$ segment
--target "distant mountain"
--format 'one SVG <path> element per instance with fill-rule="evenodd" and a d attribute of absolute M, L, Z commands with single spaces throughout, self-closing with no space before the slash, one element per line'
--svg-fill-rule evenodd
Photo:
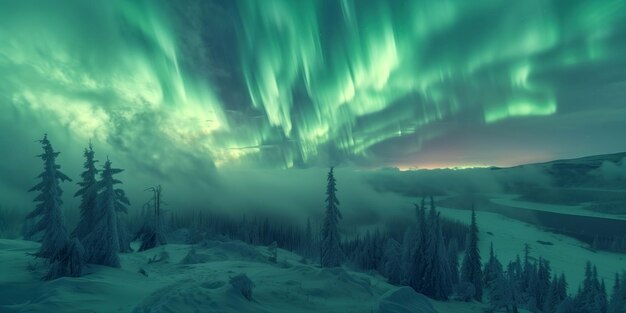
<path fill-rule="evenodd" d="M 515 167 L 532 166 L 540 166 L 561 167 L 565 167 L 578 166 L 592 168 L 598 168 L 605 162 L 618 163 L 626 157 L 626 152 L 619 153 L 608 154 L 589 156 L 570 159 L 563 159 L 551 161 L 540 163 L 535 163 L 517 166 Z"/>
<path fill-rule="evenodd" d="M 570 159 L 563 159 L 540 163 L 529 164 L 517 166 L 511 168 L 528 168 L 535 167 L 540 169 L 552 177 L 556 186 L 561 187 L 607 188 L 624 189 L 626 181 L 626 161 L 622 161 L 626 158 L 626 152 L 619 153 L 599 155 Z"/>

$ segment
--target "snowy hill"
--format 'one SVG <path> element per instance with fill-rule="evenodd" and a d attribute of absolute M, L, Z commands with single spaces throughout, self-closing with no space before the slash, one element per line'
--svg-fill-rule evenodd
<path fill-rule="evenodd" d="M 444 303 L 433 301 L 406 287 L 400 288 L 387 284 L 382 278 L 339 268 L 325 269 L 301 263 L 301 256 L 279 249 L 277 264 L 269 262 L 265 247 L 254 247 L 238 241 L 206 241 L 194 247 L 184 245 L 172 244 L 149 251 L 121 255 L 122 269 L 97 266 L 90 266 L 88 275 L 78 278 L 63 278 L 46 282 L 39 280 L 43 273 L 43 268 L 34 266 L 35 260 L 26 254 L 35 251 L 39 244 L 33 242 L 2 239 L 0 243 L 0 262 L 3 266 L 0 278 L 0 312 L 45 312 L 49 313 L 108 312 L 150 313 L 165 312 L 333 312 L 393 313 L 481 312 L 483 305 L 452 302 Z M 230 285 L 229 278 L 240 273 L 246 273 L 256 286 L 253 291 L 252 302 L 246 299 Z M 148 264 L 151 259 L 165 259 Z"/>
<path fill-rule="evenodd" d="M 550 176 L 558 188 L 596 188 L 622 190 L 626 179 L 626 152 L 619 153 L 590 156 L 572 159 L 567 159 L 557 160 L 541 163 L 528 164 L 498 170 L 511 170 L 523 168 L 533 168 L 541 170 Z"/>

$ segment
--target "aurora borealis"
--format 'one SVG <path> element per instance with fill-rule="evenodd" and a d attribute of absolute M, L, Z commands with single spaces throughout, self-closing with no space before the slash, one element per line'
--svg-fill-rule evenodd
<path fill-rule="evenodd" d="M 45 131 L 55 135 L 61 151 L 82 149 L 90 139 L 105 153 L 114 155 L 128 166 L 154 171 L 156 176 L 176 170 L 196 172 L 225 167 L 258 167 L 283 168 L 339 165 L 416 167 L 518 164 L 522 162 L 626 150 L 626 0 L 581 1 L 411 0 L 381 1 L 205 1 L 197 0 L 175 1 L 39 1 L 28 0 L 0 2 L 0 108 L 4 145 L 28 146 Z"/>

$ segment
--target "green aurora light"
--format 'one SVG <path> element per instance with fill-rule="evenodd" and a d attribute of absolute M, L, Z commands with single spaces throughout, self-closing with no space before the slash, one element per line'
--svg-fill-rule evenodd
<path fill-rule="evenodd" d="M 264 163 L 283 168 L 349 160 L 375 160 L 374 146 L 403 137 L 410 138 L 406 150 L 419 150 L 421 143 L 447 132 L 431 130 L 431 126 L 462 116 L 476 125 L 486 125 L 516 118 L 552 116 L 559 111 L 558 81 L 549 78 L 550 73 L 566 73 L 569 69 L 622 59 L 626 52 L 623 38 L 626 27 L 626 0 L 589 1 L 440 1 L 343 1 L 243 0 L 231 5 L 217 2 L 135 1 L 118 0 L 103 2 L 70 0 L 60 1 L 4 1 L 0 6 L 0 108 L 29 115 L 47 125 L 67 128 L 78 142 L 92 139 L 128 150 L 141 145 L 155 147 L 145 157 L 163 161 L 180 151 L 220 166 Z M 206 36 L 217 32 L 236 35 L 220 49 L 206 43 Z M 234 56 L 237 61 L 216 70 L 212 63 L 226 58 L 225 53 Z M 206 28 L 209 19 L 221 21 L 233 18 L 228 24 Z"/>

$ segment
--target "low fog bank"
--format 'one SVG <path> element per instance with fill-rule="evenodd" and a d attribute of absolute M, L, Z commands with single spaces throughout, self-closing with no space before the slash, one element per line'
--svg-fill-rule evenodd
<path fill-rule="evenodd" d="M 164 209 L 171 211 L 192 210 L 206 210 L 237 215 L 279 215 L 303 221 L 310 217 L 315 221 L 320 221 L 324 213 L 326 180 L 328 169 L 322 168 L 274 170 L 243 170 L 227 169 L 206 173 L 212 184 L 201 183 L 196 179 L 189 181 L 179 179 L 160 181 L 148 176 L 137 174 L 128 170 L 118 176 L 125 183 L 121 186 L 129 196 L 131 203 L 130 214 L 137 214 L 152 195 L 144 190 L 148 187 L 159 184 L 163 186 Z M 422 196 L 481 192 L 495 193 L 507 191 L 507 185 L 524 184 L 549 185 L 549 178 L 533 170 L 515 170 L 508 173 L 488 169 L 466 170 L 430 170 L 405 172 L 394 170 L 361 170 L 353 168 L 336 168 L 335 173 L 341 210 L 344 216 L 342 223 L 345 228 L 371 226 L 392 223 L 414 215 L 414 203 L 419 202 Z M 78 173 L 67 173 L 76 181 L 62 184 L 65 210 L 71 213 L 77 211 L 78 199 L 73 196 L 77 189 Z M 30 199 L 35 195 L 27 192 L 30 185 L 11 189 L 19 208 L 30 211 L 34 204 Z M 30 177 L 37 175 L 35 169 Z M 35 184 L 34 178 L 30 184 Z M 8 206 L 5 201 L 2 206 Z"/>
<path fill-rule="evenodd" d="M 510 168 L 479 168 L 458 170 L 450 169 L 403 171 L 393 168 L 370 170 L 339 166 L 335 171 L 341 210 L 344 215 L 342 225 L 346 229 L 394 224 L 414 216 L 413 203 L 419 202 L 422 196 L 430 196 L 487 193 L 529 194 L 553 188 L 561 188 L 563 184 L 582 181 L 602 187 L 611 186 L 623 186 L 626 181 L 626 158 L 595 161 L 591 167 L 587 161 L 567 162 L 567 166 L 549 163 L 521 166 Z M 173 168 L 167 175 L 137 166 L 125 159 L 118 159 L 112 154 L 113 166 L 126 169 L 117 177 L 125 183 L 121 187 L 125 190 L 131 201 L 130 214 L 138 214 L 151 195 L 145 188 L 162 184 L 165 209 L 170 211 L 205 210 L 236 215 L 281 215 L 304 222 L 308 217 L 318 222 L 324 214 L 327 168 L 319 168 L 279 170 L 275 169 L 217 169 L 205 166 L 192 167 L 186 160 L 182 160 L 180 169 Z M 30 211 L 34 206 L 32 199 L 35 195 L 26 191 L 36 183 L 35 178 L 41 170 L 41 164 L 34 156 L 39 153 L 39 145 L 35 142 L 26 149 L 7 154 L 6 163 L 0 167 L 0 208 L 13 210 Z M 61 139 L 56 151 L 62 152 L 58 160 L 62 170 L 75 181 L 62 183 L 64 207 L 69 217 L 77 212 L 78 198 L 72 197 L 78 189 L 77 183 L 82 169 L 82 147 L 67 145 Z M 15 140 L 37 138 L 36 134 L 17 134 Z M 108 156 L 99 152 L 96 144 L 96 157 L 102 161 Z M 33 166 L 14 166 L 25 161 Z M 6 136 L 0 144 L 10 144 Z M 468 208 L 473 204 L 467 203 Z"/>

